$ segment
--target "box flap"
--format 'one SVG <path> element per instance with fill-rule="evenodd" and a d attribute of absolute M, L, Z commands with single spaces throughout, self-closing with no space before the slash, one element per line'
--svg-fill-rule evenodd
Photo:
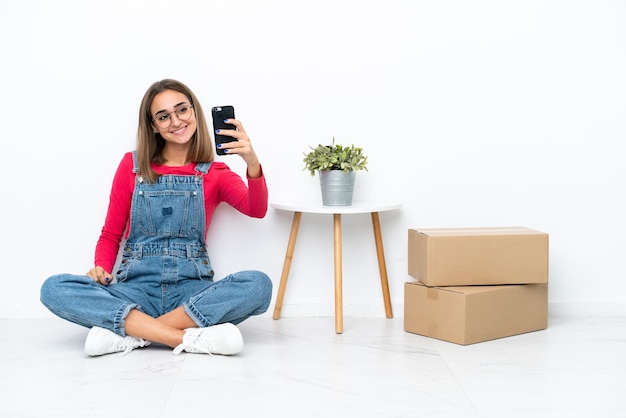
<path fill-rule="evenodd" d="M 428 291 L 429 299 L 438 299 L 437 293 L 442 291 L 445 292 L 456 293 L 464 295 L 478 294 L 492 291 L 496 288 L 515 287 L 524 286 L 524 284 L 488 285 L 455 286 L 428 286 L 418 281 L 408 282 L 406 283 L 423 287 L 429 290 Z"/>
<path fill-rule="evenodd" d="M 524 227 L 514 226 L 508 227 L 494 227 L 460 228 L 411 228 L 411 230 L 424 235 L 434 237 L 457 236 L 470 236 L 493 235 L 521 235 L 526 234 L 530 235 L 539 234 L 545 234 L 545 233 Z"/>

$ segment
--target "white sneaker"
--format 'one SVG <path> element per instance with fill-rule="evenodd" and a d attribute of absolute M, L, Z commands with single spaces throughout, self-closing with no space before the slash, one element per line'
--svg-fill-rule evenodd
<path fill-rule="evenodd" d="M 123 337 L 109 330 L 94 326 L 91 329 L 85 341 L 84 352 L 90 356 L 96 356 L 119 352 L 126 354 L 136 348 L 146 346 L 150 344 L 150 342 L 136 337 L 129 336 Z"/>
<path fill-rule="evenodd" d="M 234 324 L 228 323 L 224 323 L 204 328 L 192 328 L 186 329 L 183 338 L 183 342 L 176 347 L 172 352 L 176 355 L 180 354 L 183 350 L 189 353 L 199 353 L 212 354 L 231 355 L 239 353 L 243 348 L 243 339 L 240 331 Z"/>

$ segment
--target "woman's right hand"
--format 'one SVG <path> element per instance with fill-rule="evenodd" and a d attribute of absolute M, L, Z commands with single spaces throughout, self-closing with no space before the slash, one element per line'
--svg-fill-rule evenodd
<path fill-rule="evenodd" d="M 96 282 L 106 286 L 108 286 L 112 280 L 111 274 L 107 272 L 100 266 L 96 266 L 88 271 L 86 275 L 91 278 Z"/>

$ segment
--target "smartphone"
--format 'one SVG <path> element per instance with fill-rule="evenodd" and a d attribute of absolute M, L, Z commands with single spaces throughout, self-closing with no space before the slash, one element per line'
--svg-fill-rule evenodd
<path fill-rule="evenodd" d="M 218 155 L 230 155 L 223 150 L 217 147 L 216 145 L 236 141 L 237 139 L 229 136 L 221 135 L 215 132 L 217 130 L 235 130 L 236 128 L 234 125 L 225 123 L 225 120 L 235 118 L 234 110 L 234 106 L 217 106 L 212 108 L 212 116 L 215 139 L 216 151 Z"/>

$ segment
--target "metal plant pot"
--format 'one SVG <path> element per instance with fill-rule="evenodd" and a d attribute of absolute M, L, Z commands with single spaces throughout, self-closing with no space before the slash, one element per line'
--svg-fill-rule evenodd
<path fill-rule="evenodd" d="M 343 172 L 342 170 L 324 170 L 319 172 L 323 206 L 350 206 L 352 202 L 356 171 Z"/>

